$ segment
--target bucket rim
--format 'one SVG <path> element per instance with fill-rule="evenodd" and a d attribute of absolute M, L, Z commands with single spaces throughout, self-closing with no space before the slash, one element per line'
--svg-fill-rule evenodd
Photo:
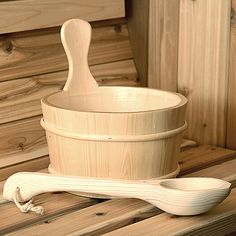
<path fill-rule="evenodd" d="M 44 105 L 57 109 L 67 111 L 79 113 L 83 113 L 100 114 L 111 114 L 115 115 L 128 114 L 139 114 L 146 113 L 161 112 L 174 109 L 179 108 L 187 104 L 188 102 L 187 98 L 183 95 L 179 93 L 175 92 L 158 89 L 142 87 L 138 87 L 118 86 L 103 86 L 101 87 L 105 89 L 114 88 L 131 89 L 133 88 L 139 90 L 150 90 L 154 92 L 159 92 L 163 93 L 170 94 L 177 96 L 180 98 L 180 102 L 176 105 L 163 108 L 134 111 L 94 111 L 88 110 L 88 111 L 72 109 L 67 108 L 51 103 L 51 102 L 47 100 L 52 96 L 56 94 L 65 94 L 68 92 L 62 90 L 52 93 L 46 96 L 41 99 L 41 104 Z M 72 95 L 75 96 L 77 95 Z"/>

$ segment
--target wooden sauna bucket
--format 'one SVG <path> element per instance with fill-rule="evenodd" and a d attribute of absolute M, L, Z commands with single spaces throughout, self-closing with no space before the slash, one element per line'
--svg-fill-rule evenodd
<path fill-rule="evenodd" d="M 179 152 L 181 139 L 181 134 L 186 127 L 185 116 L 185 111 L 187 99 L 180 94 L 153 89 L 132 87 L 98 87 L 88 68 L 87 72 L 88 79 L 81 78 L 80 73 L 76 76 L 69 74 L 68 79 L 63 91 L 57 92 L 42 99 L 43 118 L 41 122 L 46 131 L 48 145 L 50 158 L 50 164 L 49 171 L 54 174 L 73 175 L 116 179 L 143 180 L 155 178 L 167 178 L 174 177 L 179 173 L 178 161 L 177 157 Z M 66 43 L 70 44 L 69 39 L 62 36 L 62 41 L 69 60 L 70 70 L 72 64 L 78 63 L 80 72 L 85 69 L 81 66 L 83 59 L 79 58 L 75 63 L 76 58 L 70 59 L 79 55 L 71 55 L 77 50 L 78 44 L 70 47 L 65 46 Z M 67 24 L 76 27 L 81 27 L 82 22 L 76 19 L 73 25 L 71 19 Z M 94 88 L 90 90 L 85 87 L 92 81 Z M 82 37 L 81 34 L 72 37 Z M 89 43 L 85 51 L 88 51 Z M 62 35 L 66 32 L 62 30 Z"/>

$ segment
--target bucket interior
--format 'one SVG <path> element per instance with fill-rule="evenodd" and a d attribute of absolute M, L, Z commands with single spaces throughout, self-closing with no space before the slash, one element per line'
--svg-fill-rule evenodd
<path fill-rule="evenodd" d="M 49 96 L 46 99 L 49 104 L 50 105 L 62 108 L 63 109 L 88 112 L 107 112 L 111 113 L 134 112 L 140 112 L 156 110 L 161 109 L 166 109 L 177 106 L 183 101 L 184 97 L 181 95 L 174 93 L 160 90 L 144 88 L 124 87 L 100 87 L 95 93 L 83 95 L 76 95 L 70 96 L 67 91 L 62 91 Z"/>

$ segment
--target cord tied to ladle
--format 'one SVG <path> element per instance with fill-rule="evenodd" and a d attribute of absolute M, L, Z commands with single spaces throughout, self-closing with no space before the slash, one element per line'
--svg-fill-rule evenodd
<path fill-rule="evenodd" d="M 20 193 L 20 189 L 21 188 L 17 187 L 14 192 L 13 198 L 15 205 L 19 208 L 21 212 L 25 213 L 29 213 L 27 212 L 32 211 L 39 215 L 43 215 L 44 214 L 44 210 L 42 206 L 36 206 L 32 203 L 33 201 L 33 199 L 30 199 L 29 201 L 22 205 L 19 202 L 20 197 L 21 199 Z"/>

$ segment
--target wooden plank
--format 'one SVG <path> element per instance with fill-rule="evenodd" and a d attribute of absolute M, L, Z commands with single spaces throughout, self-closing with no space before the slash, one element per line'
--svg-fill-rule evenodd
<path fill-rule="evenodd" d="M 195 177 L 199 176 L 210 177 L 216 177 L 222 179 L 224 179 L 232 183 L 232 187 L 236 187 L 236 159 L 232 159 L 234 160 L 227 161 L 220 164 L 215 165 L 208 168 L 197 171 L 183 176 L 188 177 Z"/>
<path fill-rule="evenodd" d="M 148 52 L 148 87 L 155 88 L 165 89 L 166 90 L 177 91 L 178 75 L 178 48 L 179 14 L 179 0 L 149 0 L 149 29 Z"/>
<path fill-rule="evenodd" d="M 132 221 L 136 214 L 147 211 L 154 207 L 140 200 L 134 199 L 117 199 L 98 204 L 94 206 L 70 213 L 54 219 L 48 224 L 37 224 L 28 228 L 12 233 L 12 235 L 32 235 L 36 232 L 41 235 L 58 235 L 56 236 L 73 234 L 74 235 L 99 235 L 115 228 L 124 226 L 128 222 L 132 222 Z"/>
<path fill-rule="evenodd" d="M 188 235 L 186 236 L 195 235 L 225 235 L 232 232 L 236 231 L 236 189 L 234 189 L 228 198 L 221 204 L 209 212 L 198 216 L 188 217 L 180 217 L 174 216 L 170 214 L 164 213 L 140 222 L 117 230 L 105 235 L 109 236 L 113 235 L 120 236 L 118 235 L 147 236 L 156 235 L 160 236 L 173 235 Z"/>
<path fill-rule="evenodd" d="M 25 154 L 28 156 L 33 155 L 39 156 L 48 152 L 45 150 L 45 146 L 46 142 L 45 132 L 40 125 L 40 121 L 41 117 L 34 117 L 31 118 L 15 122 L 8 123 L 0 126 L 0 166 L 1 168 L 3 165 L 1 161 L 17 154 L 21 155 Z M 4 165 L 4 167 L 6 163 L 4 160 Z M 12 162 L 9 160 L 10 164 Z M 25 160 L 27 160 L 27 156 L 26 158 Z"/>
<path fill-rule="evenodd" d="M 227 106 L 228 104 L 227 115 L 227 134 L 226 147 L 234 149 L 236 149 L 236 121 L 235 123 L 236 117 L 236 101 L 235 97 L 236 89 L 236 69 L 235 65 L 236 61 L 236 14 L 235 16 L 236 8 L 236 0 L 232 0 L 231 27 L 230 44 L 229 75 L 228 97 L 228 101 Z"/>
<path fill-rule="evenodd" d="M 15 173 L 23 171 L 27 171 L 34 172 L 39 171 L 43 169 L 48 168 L 49 164 L 49 158 L 48 156 L 44 156 L 38 158 L 32 157 L 32 160 L 29 160 L 24 162 L 21 160 L 19 160 L 19 163 L 14 164 L 16 165 L 11 165 L 6 167 L 0 168 L 0 181 L 2 181 L 6 179 L 11 175 Z"/>
<path fill-rule="evenodd" d="M 68 69 L 68 62 L 60 39 L 59 28 L 54 28 L 52 29 L 48 29 L 41 31 L 33 31 L 0 36 L 0 82 L 13 79 L 52 72 L 65 70 Z M 90 65 L 94 65 L 130 59 L 132 58 L 132 54 L 129 41 L 128 32 L 126 24 L 120 25 L 112 25 L 95 28 L 93 29 L 92 36 L 91 47 L 90 47 L 88 60 Z"/>
<path fill-rule="evenodd" d="M 111 200 L 83 210 L 81 211 L 77 211 L 56 218 L 49 224 L 37 224 L 13 233 L 13 235 L 32 235 L 36 232 L 39 234 L 50 235 L 53 231 L 57 235 L 65 235 L 69 234 L 76 235 L 99 235 L 132 223 L 143 219 L 162 213 L 158 209 L 144 202 L 133 199 L 123 199 L 119 200 Z M 234 187 L 236 182 L 236 176 L 235 172 L 236 168 L 236 159 L 221 164 L 219 169 L 218 165 L 202 170 L 197 173 L 197 176 L 205 176 L 208 172 L 207 176 L 225 179 L 232 182 Z M 232 224 L 232 218 L 229 218 L 229 222 Z M 59 232 L 58 225 L 62 226 Z M 139 235 L 146 235 L 144 232 Z M 223 213 L 225 218 L 227 214 Z M 125 233 L 122 235 L 130 235 Z M 186 217 L 189 218 L 196 218 L 194 217 Z M 233 214 L 236 214 L 235 210 Z M 200 224 L 198 223 L 198 228 Z"/>
<path fill-rule="evenodd" d="M 178 91 L 186 95 L 189 101 L 187 109 L 187 117 L 188 127 L 185 136 L 200 143 L 224 146 L 226 134 L 226 108 L 227 96 L 228 74 L 228 61 L 229 43 L 230 21 L 230 11 L 231 1 L 227 0 L 223 1 L 219 0 L 198 0 L 196 1 L 180 0 L 180 15 L 179 42 L 178 84 Z"/>
<path fill-rule="evenodd" d="M 0 2 L 0 34 L 14 32 L 44 28 L 61 25 L 67 20 L 73 18 L 80 18 L 89 21 L 93 21 L 117 18 L 125 16 L 124 5 L 124 0 L 118 0 L 114 1 L 106 0 L 61 0 L 41 0 L 40 2 L 36 2 L 33 0 L 24 0 L 20 1 L 4 1 Z"/>
<path fill-rule="evenodd" d="M 55 216 L 59 214 L 65 214 L 74 210 L 78 210 L 89 206 L 96 203 L 96 199 L 85 198 L 70 194 L 66 193 L 50 193 L 36 196 L 34 201 L 36 205 L 41 205 L 45 210 L 44 216 L 40 216 L 35 214 L 24 214 L 19 211 L 14 204 L 9 202 L 1 205 L 0 206 L 1 215 L 0 213 L 0 235 L 4 235 L 12 231 L 37 222 L 43 225 L 48 225 L 51 219 Z M 61 226 L 57 228 L 61 230 Z"/>
<path fill-rule="evenodd" d="M 149 18 L 149 0 L 138 0 L 140 1 L 132 0 L 127 0 L 125 1 L 126 5 L 126 17 L 128 21 L 128 27 L 131 46 L 135 63 L 138 73 L 140 82 L 142 86 L 147 86 L 148 68 L 148 28 L 149 22 L 148 24 Z"/>
<path fill-rule="evenodd" d="M 41 98 L 47 95 L 62 89 L 67 77 L 68 71 L 61 71 L 52 73 L 35 76 L 24 78 L 12 80 L 0 83 L 0 97 L 1 101 L 0 106 L 0 124 L 30 117 L 42 114 L 41 106 L 40 102 Z M 137 78 L 137 74 L 133 60 L 127 60 L 123 61 L 120 61 L 98 65 L 94 65 L 90 68 L 92 73 L 97 81 L 99 85 L 117 85 L 136 86 L 138 85 Z"/>
<path fill-rule="evenodd" d="M 180 175 L 185 175 L 185 174 L 200 170 L 212 165 L 219 164 L 225 161 L 231 160 L 236 158 L 236 151 L 208 145 L 203 145 L 198 147 L 189 149 L 185 151 L 180 153 L 179 158 L 179 163 L 181 168 L 181 172 Z"/>

